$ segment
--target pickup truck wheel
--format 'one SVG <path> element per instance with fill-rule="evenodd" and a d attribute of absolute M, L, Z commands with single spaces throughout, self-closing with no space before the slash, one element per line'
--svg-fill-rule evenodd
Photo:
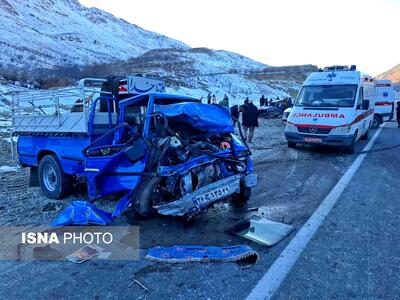
<path fill-rule="evenodd" d="M 40 185 L 42 191 L 46 197 L 53 199 L 61 199 L 67 196 L 67 195 L 71 190 L 71 176 L 64 173 L 57 158 L 53 155 L 46 155 L 40 160 L 38 168 L 38 172 Z"/>
<path fill-rule="evenodd" d="M 288 147 L 288 148 L 292 148 L 292 149 L 296 148 L 296 143 L 294 142 L 289 142 L 287 143 Z"/>
<path fill-rule="evenodd" d="M 155 189 L 160 180 L 158 177 L 148 177 L 142 179 L 138 184 L 136 189 L 136 193 L 134 193 L 133 206 L 132 204 L 134 214 L 137 219 L 145 219 L 153 217 L 156 213 L 153 207 L 153 199 L 152 199 L 155 194 Z"/>
<path fill-rule="evenodd" d="M 251 189 L 252 188 L 246 187 L 241 184 L 240 191 L 240 192 L 233 195 L 233 200 L 238 204 L 243 204 L 247 202 L 250 200 L 251 194 Z"/>

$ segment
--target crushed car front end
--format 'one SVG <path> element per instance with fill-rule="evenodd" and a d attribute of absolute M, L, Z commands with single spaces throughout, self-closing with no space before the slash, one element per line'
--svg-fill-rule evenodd
<path fill-rule="evenodd" d="M 148 156 L 145 170 L 150 176 L 142 176 L 132 195 L 132 207 L 138 215 L 147 216 L 156 213 L 189 218 L 200 213 L 215 203 L 230 198 L 244 202 L 250 198 L 251 190 L 257 183 L 257 177 L 253 170 L 250 156 L 251 152 L 242 139 L 234 135 L 234 127 L 229 111 L 220 106 L 204 104 L 197 100 L 184 97 L 161 94 L 150 95 L 145 130 L 143 137 L 148 152 L 152 154 Z"/>

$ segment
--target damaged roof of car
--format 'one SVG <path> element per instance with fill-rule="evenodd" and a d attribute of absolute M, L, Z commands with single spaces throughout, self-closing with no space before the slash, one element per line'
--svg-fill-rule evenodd
<path fill-rule="evenodd" d="M 170 94 L 154 93 L 141 95 L 121 101 L 120 106 L 122 111 L 125 107 L 132 104 L 146 104 L 152 98 L 154 102 L 154 112 L 161 113 L 168 118 L 180 123 L 190 124 L 193 127 L 201 131 L 211 133 L 220 133 L 224 132 L 229 133 L 234 133 L 234 125 L 229 111 L 225 108 L 216 104 L 207 104 L 201 103 L 201 100 L 191 97 Z"/>

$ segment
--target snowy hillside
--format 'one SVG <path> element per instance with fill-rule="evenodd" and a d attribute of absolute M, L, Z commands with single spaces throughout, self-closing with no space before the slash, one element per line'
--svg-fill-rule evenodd
<path fill-rule="evenodd" d="M 400 64 L 391 69 L 379 75 L 378 76 L 379 79 L 388 79 L 393 81 L 394 82 L 400 82 Z"/>
<path fill-rule="evenodd" d="M 83 6 L 76 0 L 0 0 L 0 21 L 1 25 L 0 36 L 0 66 L 5 67 L 51 68 L 68 64 L 75 64 L 79 65 L 100 62 L 108 62 L 119 59 L 123 60 L 140 55 L 151 49 L 166 48 L 187 48 L 188 46 L 183 43 L 143 29 L 96 8 L 87 8 Z"/>
<path fill-rule="evenodd" d="M 218 51 L 205 48 L 193 48 L 191 49 L 171 49 L 153 50 L 148 52 L 141 56 L 126 61 L 102 66 L 100 73 L 111 74 L 135 74 L 139 73 L 164 79 L 170 88 L 169 91 L 179 93 L 200 97 L 204 97 L 210 92 L 216 94 L 217 98 L 221 99 L 226 92 L 234 102 L 232 103 L 237 103 L 247 97 L 254 100 L 259 99 L 262 93 L 269 98 L 286 97 L 290 95 L 290 90 L 295 90 L 300 88 L 300 82 L 296 82 L 292 80 L 273 80 L 269 78 L 259 78 L 253 74 L 264 71 L 268 66 L 238 54 L 225 51 Z M 94 66 L 94 70 L 99 71 L 98 66 Z M 88 73 L 91 74 L 89 66 Z"/>

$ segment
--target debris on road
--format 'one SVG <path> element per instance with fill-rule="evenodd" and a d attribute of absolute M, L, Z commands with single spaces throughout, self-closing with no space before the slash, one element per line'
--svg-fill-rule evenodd
<path fill-rule="evenodd" d="M 67 260 L 75 263 L 80 264 L 84 262 L 93 258 L 98 255 L 105 250 L 101 248 L 101 247 L 93 245 L 87 245 L 67 256 Z"/>
<path fill-rule="evenodd" d="M 250 218 L 250 219 L 235 225 L 234 227 L 229 230 L 231 232 L 235 234 L 246 238 L 263 245 L 267 246 L 271 246 L 277 243 L 287 236 L 294 228 L 293 226 L 281 223 L 276 222 L 263 218 L 254 216 Z"/>
<path fill-rule="evenodd" d="M 150 248 L 145 258 L 148 260 L 157 262 L 174 263 L 201 262 L 245 262 L 252 265 L 257 263 L 259 256 L 249 245 L 237 245 L 235 246 L 216 247 L 214 246 L 186 246 L 158 247 Z"/>
<path fill-rule="evenodd" d="M 79 225 L 86 225 L 90 224 L 99 225 L 105 225 L 113 221 L 111 214 L 100 209 L 96 207 L 90 203 L 85 201 L 74 201 L 71 205 L 64 210 L 52 223 L 51 225 L 54 226 Z"/>
<path fill-rule="evenodd" d="M 139 285 L 142 289 L 148 293 L 150 293 L 150 290 L 140 282 L 138 280 L 134 279 L 132 279 L 132 281 L 129 285 L 129 287 L 133 286 L 133 284 L 135 284 Z"/>

